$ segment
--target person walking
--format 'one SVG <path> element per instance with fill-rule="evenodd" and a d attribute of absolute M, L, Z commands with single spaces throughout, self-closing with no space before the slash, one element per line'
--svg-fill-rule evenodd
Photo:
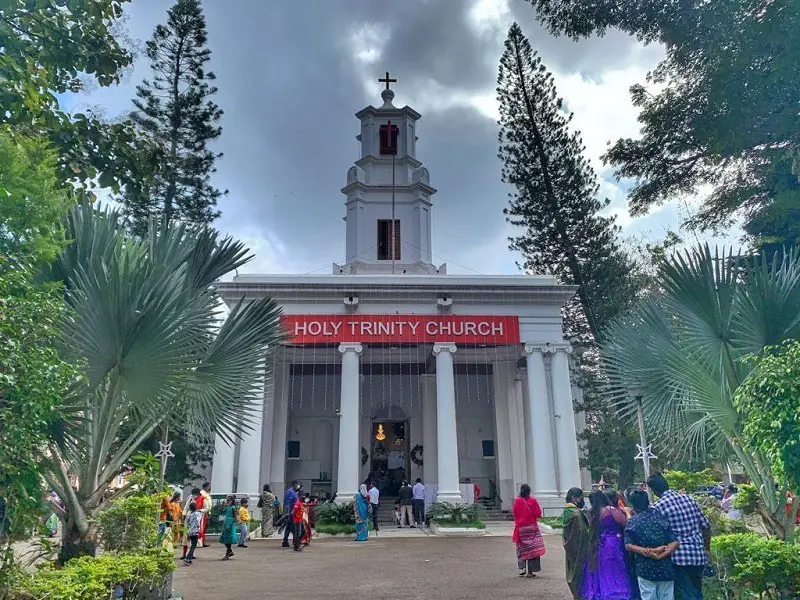
<path fill-rule="evenodd" d="M 373 481 L 368 491 L 369 497 L 369 501 L 371 506 L 373 523 L 373 527 L 376 533 L 376 535 L 379 530 L 378 513 L 380 496 L 380 492 L 375 481 Z"/>
<path fill-rule="evenodd" d="M 293 510 L 298 498 L 297 491 L 298 483 L 295 479 L 287 489 L 284 495 L 284 502 L 283 507 L 285 516 L 288 516 L 288 520 L 285 525 L 282 544 L 282 548 L 289 548 L 290 546 L 288 540 L 289 534 L 293 533 L 293 540 L 296 538 L 295 529 L 293 525 Z"/>
<path fill-rule="evenodd" d="M 370 502 L 366 485 L 362 484 L 354 498 L 355 535 L 355 540 L 359 542 L 364 542 L 368 540 L 369 526 L 369 516 Z"/>
<path fill-rule="evenodd" d="M 599 490 L 591 493 L 589 499 L 591 507 L 589 518 L 590 531 L 589 552 L 582 577 L 580 597 L 585 600 L 629 599 L 631 594 L 629 577 L 625 560 L 625 553 L 622 535 L 628 519 L 624 511 L 610 504 L 610 500 L 604 492 Z"/>
<path fill-rule="evenodd" d="M 538 525 L 538 520 L 542 515 L 542 510 L 537 500 L 531 496 L 531 489 L 529 485 L 522 484 L 519 495 L 515 500 L 512 509 L 514 520 L 513 540 L 516 545 L 518 567 L 520 571 L 519 576 L 533 578 L 541 570 L 540 557 L 545 554 L 544 541 Z"/>
<path fill-rule="evenodd" d="M 201 501 L 200 489 L 196 487 L 191 490 L 190 495 L 185 504 L 182 513 L 184 525 L 181 543 L 182 547 L 182 560 L 186 557 L 189 550 L 190 542 L 190 538 L 188 534 L 188 528 L 187 524 L 188 518 L 191 512 L 191 507 L 193 503 L 195 506 L 195 511 L 198 512 L 198 523 L 202 522 L 202 514 L 199 510 L 198 502 Z M 198 540 L 199 538 L 199 526 L 198 528 Z"/>
<path fill-rule="evenodd" d="M 565 552 L 566 564 L 566 580 L 574 599 L 579 600 L 583 573 L 588 553 L 589 541 L 589 524 L 584 509 L 585 503 L 582 488 L 570 488 L 565 496 L 566 504 L 562 517 L 562 540 Z"/>
<path fill-rule="evenodd" d="M 296 499 L 291 512 L 291 525 L 287 523 L 287 527 L 293 527 L 293 550 L 296 552 L 304 550 L 301 544 L 303 535 L 306 513 L 304 500 L 300 495 L 296 495 Z"/>
<path fill-rule="evenodd" d="M 257 507 L 261 509 L 261 536 L 265 538 L 271 536 L 275 530 L 275 520 L 276 498 L 271 489 L 270 484 L 265 484 L 261 495 L 258 502 Z M 281 505 L 277 503 L 277 509 Z"/>
<path fill-rule="evenodd" d="M 189 506 L 189 513 L 186 518 L 186 535 L 190 544 L 188 551 L 185 551 L 183 558 L 184 564 L 191 565 L 194 560 L 194 553 L 197 546 L 202 519 L 202 515 L 198 510 L 195 502 L 193 500 Z"/>
<path fill-rule="evenodd" d="M 201 500 L 198 501 L 198 508 L 203 516 L 199 537 L 199 541 L 202 547 L 210 547 L 210 544 L 206 544 L 206 533 L 210 518 L 210 513 L 212 508 L 211 487 L 211 483 L 207 481 L 202 484 L 200 492 Z"/>
<path fill-rule="evenodd" d="M 679 546 L 676 536 L 666 519 L 658 512 L 650 508 L 648 493 L 638 489 L 630 494 L 628 500 L 634 513 L 630 518 L 625 529 L 625 548 L 635 556 L 635 568 L 641 600 L 674 600 L 674 570 L 671 557 Z"/>
<path fill-rule="evenodd" d="M 406 519 L 411 528 L 415 528 L 415 520 L 412 507 L 413 501 L 413 491 L 406 480 L 403 480 L 402 484 L 398 492 L 398 499 L 400 503 L 401 511 L 401 516 L 399 528 L 403 528 Z"/>
<path fill-rule="evenodd" d="M 679 546 L 672 556 L 674 568 L 674 596 L 676 600 L 703 600 L 702 581 L 705 568 L 709 562 L 708 556 L 711 537 L 709 520 L 703 513 L 696 501 L 691 496 L 679 494 L 672 490 L 663 475 L 659 473 L 650 476 L 646 483 L 659 499 L 653 506 L 653 510 L 664 516 L 677 538 Z"/>
<path fill-rule="evenodd" d="M 246 544 L 249 532 L 249 524 L 251 519 L 248 507 L 248 498 L 241 498 L 238 517 L 240 524 L 240 531 L 238 547 L 247 548 L 247 544 Z"/>
<path fill-rule="evenodd" d="M 417 478 L 412 491 L 412 505 L 414 520 L 417 525 L 421 527 L 425 522 L 425 486 L 423 483 L 421 478 Z"/>
<path fill-rule="evenodd" d="M 236 499 L 234 495 L 227 496 L 223 510 L 223 522 L 222 529 L 219 540 L 226 548 L 226 553 L 222 560 L 228 560 L 235 555 L 232 550 L 232 544 L 235 543 L 236 537 L 235 527 L 238 519 L 238 511 L 235 505 Z"/>

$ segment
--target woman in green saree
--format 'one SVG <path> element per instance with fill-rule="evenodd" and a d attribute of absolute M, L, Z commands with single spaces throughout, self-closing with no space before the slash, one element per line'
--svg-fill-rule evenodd
<path fill-rule="evenodd" d="M 235 525 L 238 520 L 238 512 L 235 505 L 236 499 L 234 495 L 229 495 L 226 500 L 223 510 L 224 519 L 219 541 L 226 546 L 226 553 L 222 560 L 228 560 L 235 555 L 232 550 L 232 544 L 236 543 Z"/>
<path fill-rule="evenodd" d="M 583 491 L 579 488 L 570 488 L 565 496 L 566 504 L 562 517 L 562 533 L 566 559 L 566 580 L 575 600 L 579 600 L 584 566 L 587 559 L 590 538 L 588 520 L 583 510 L 584 503 Z"/>

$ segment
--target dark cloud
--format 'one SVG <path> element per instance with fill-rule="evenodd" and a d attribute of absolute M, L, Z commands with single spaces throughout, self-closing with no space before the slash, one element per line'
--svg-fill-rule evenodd
<path fill-rule="evenodd" d="M 496 35 L 477 35 L 468 19 L 473 0 L 407 0 L 403 2 L 376 2 L 372 0 L 318 0 L 314 2 L 256 2 L 245 0 L 208 0 L 204 3 L 219 94 L 215 99 L 225 111 L 219 148 L 225 155 L 218 165 L 217 184 L 231 193 L 222 203 L 219 227 L 235 235 L 269 240 L 258 248 L 269 248 L 270 269 L 305 272 L 344 258 L 343 195 L 338 191 L 344 184 L 347 169 L 358 156 L 358 123 L 353 114 L 369 103 L 380 105 L 380 86 L 375 80 L 373 96 L 365 96 L 364 78 L 375 79 L 387 69 L 398 76 L 397 96 L 424 112 L 419 128 L 419 157 L 430 168 L 432 184 L 440 191 L 435 197 L 435 253 L 441 257 L 479 271 L 513 271 L 515 258 L 506 248 L 507 227 L 502 214 L 508 190 L 499 182 L 500 164 L 496 156 L 496 123 L 472 108 L 425 94 L 432 80 L 444 91 L 483 93 L 493 90 L 501 47 Z M 604 70 L 628 64 L 637 46 L 633 40 L 619 35 L 578 43 L 549 36 L 535 21 L 531 7 L 522 0 L 512 0 L 510 8 L 552 70 L 600 75 Z M 140 59 L 128 82 L 119 88 L 97 91 L 77 101 L 105 105 L 109 115 L 128 110 L 134 86 L 147 72 L 146 60 Z M 171 2 L 164 0 L 131 3 L 127 25 L 133 38 L 147 39 Z M 389 35 L 381 59 L 370 66 L 354 59 L 351 34 L 367 24 Z M 504 37 L 506 24 L 498 24 Z"/>

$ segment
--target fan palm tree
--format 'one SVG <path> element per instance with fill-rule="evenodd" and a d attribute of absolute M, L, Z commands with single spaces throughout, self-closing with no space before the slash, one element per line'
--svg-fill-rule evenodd
<path fill-rule="evenodd" d="M 742 417 L 733 404 L 734 393 L 750 373 L 752 366 L 742 358 L 761 352 L 763 348 L 800 336 L 800 259 L 794 250 L 770 261 L 763 257 L 740 256 L 703 246 L 674 257 L 663 265 L 657 277 L 661 294 L 638 303 L 632 312 L 611 325 L 606 334 L 602 352 L 610 386 L 609 391 L 623 415 L 634 417 L 637 408 L 627 392 L 631 386 L 645 390 L 642 402 L 647 431 L 661 446 L 701 455 L 713 450 L 715 455 L 733 455 L 760 491 L 764 510 L 762 515 L 771 531 L 783 537 L 792 536 L 791 520 L 786 518 L 784 495 L 775 492 L 775 482 L 768 462 L 761 453 L 748 446 L 743 436 Z"/>
<path fill-rule="evenodd" d="M 71 397 L 72 409 L 51 433 L 44 469 L 48 480 L 67 506 L 60 515 L 65 524 L 61 558 L 94 552 L 96 543 L 91 519 L 108 504 L 110 483 L 127 464 L 142 442 L 169 419 L 178 419 L 200 435 L 220 434 L 230 442 L 238 431 L 249 430 L 264 376 L 269 378 L 267 354 L 281 342 L 280 309 L 271 299 L 239 301 L 222 322 L 214 281 L 251 260 L 242 244 L 208 229 L 192 229 L 179 224 L 151 221 L 147 237 L 136 240 L 124 231 L 118 214 L 80 205 L 69 215 L 66 238 L 72 241 L 55 263 L 54 275 L 65 283 L 72 316 L 64 325 L 60 349 L 65 360 L 82 366 L 86 377 L 74 386 Z"/>

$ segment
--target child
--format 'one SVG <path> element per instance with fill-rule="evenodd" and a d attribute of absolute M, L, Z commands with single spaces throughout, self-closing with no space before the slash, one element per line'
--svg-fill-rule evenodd
<path fill-rule="evenodd" d="M 242 498 L 240 502 L 241 506 L 239 510 L 239 520 L 241 524 L 240 529 L 240 537 L 237 546 L 243 548 L 247 548 L 246 542 L 249 530 L 249 523 L 251 519 L 247 506 L 248 506 L 248 498 Z"/>
<path fill-rule="evenodd" d="M 674 596 L 674 568 L 670 557 L 680 545 L 676 536 L 666 519 L 658 512 L 649 508 L 649 498 L 647 492 L 639 489 L 630 493 L 629 501 L 635 513 L 628 521 L 625 531 L 625 548 L 635 556 L 635 569 L 642 600 L 672 600 Z"/>
<path fill-rule="evenodd" d="M 402 510 L 398 501 L 395 505 L 395 510 L 394 519 L 397 527 L 402 528 Z"/>
<path fill-rule="evenodd" d="M 191 502 L 189 506 L 189 514 L 187 515 L 186 522 L 187 535 L 190 542 L 190 548 L 183 560 L 186 565 L 191 565 L 194 559 L 194 551 L 197 546 L 201 527 L 202 515 L 198 510 L 196 502 Z"/>

